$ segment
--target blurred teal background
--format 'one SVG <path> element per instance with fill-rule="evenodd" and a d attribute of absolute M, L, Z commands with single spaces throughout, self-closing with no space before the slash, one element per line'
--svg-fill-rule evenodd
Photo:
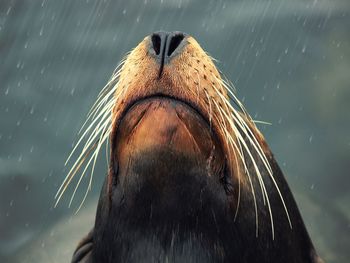
<path fill-rule="evenodd" d="M 350 21 L 350 0 L 244 0 L 229 1 L 211 0 L 137 0 L 132 1 L 92 0 L 0 0 L 0 262 L 69 262 L 76 243 L 92 226 L 99 191 L 106 172 L 106 161 L 102 154 L 96 171 L 92 191 L 82 210 L 76 215 L 74 214 L 87 184 L 81 186 L 81 191 L 71 209 L 67 208 L 72 188 L 57 208 L 53 208 L 55 194 L 66 173 L 64 162 L 77 138 L 77 133 L 96 97 L 123 56 L 147 35 L 158 30 L 180 30 L 193 35 L 207 52 L 218 60 L 217 66 L 236 86 L 238 96 L 255 119 L 271 122 L 271 126 L 259 125 L 282 168 L 299 205 L 306 224 L 320 255 L 328 262 L 349 263 L 350 253 Z"/>

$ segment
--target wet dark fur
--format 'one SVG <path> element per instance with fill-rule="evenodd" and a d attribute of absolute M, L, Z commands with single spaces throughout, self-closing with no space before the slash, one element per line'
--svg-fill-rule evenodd
<path fill-rule="evenodd" d="M 208 176 L 206 169 L 196 161 L 183 156 L 160 149 L 151 153 L 145 153 L 139 156 L 135 166 L 130 170 L 126 180 L 121 179 L 115 173 L 111 199 L 107 194 L 106 183 L 102 190 L 97 211 L 94 229 L 78 247 L 72 262 L 96 262 L 101 263 L 124 262 L 257 262 L 282 262 L 286 263 L 299 262 L 321 262 L 316 255 L 295 202 L 281 171 L 274 159 L 270 160 L 274 176 L 280 188 L 289 212 L 293 227 L 290 228 L 281 200 L 268 174 L 262 168 L 262 173 L 270 199 L 275 226 L 275 240 L 272 239 L 270 219 L 267 206 L 264 206 L 258 181 L 252 176 L 258 203 L 259 217 L 259 234 L 256 238 L 255 213 L 251 191 L 242 191 L 240 207 L 236 221 L 234 221 L 235 207 L 230 207 L 229 198 L 237 196 L 238 186 L 231 183 L 226 174 Z M 259 166 L 264 167 L 259 158 L 255 156 Z M 252 164 L 247 160 L 248 165 L 253 172 Z"/>

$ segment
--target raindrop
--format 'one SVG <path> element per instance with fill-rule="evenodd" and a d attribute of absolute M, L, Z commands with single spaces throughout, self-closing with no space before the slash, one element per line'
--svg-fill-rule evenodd
<path fill-rule="evenodd" d="M 309 143 L 312 143 L 313 137 L 313 136 L 312 134 L 309 138 Z"/>
<path fill-rule="evenodd" d="M 9 204 L 11 208 L 13 206 L 14 200 L 11 200 Z"/>
<path fill-rule="evenodd" d="M 315 186 L 314 185 L 313 183 L 310 188 L 312 190 L 313 190 Z"/>
<path fill-rule="evenodd" d="M 29 185 L 26 185 L 25 190 L 26 191 L 30 190 L 29 189 Z"/>
<path fill-rule="evenodd" d="M 7 11 L 6 14 L 7 15 L 9 15 L 10 11 L 11 13 L 12 6 L 10 6 Z"/>
<path fill-rule="evenodd" d="M 305 53 L 306 51 L 306 45 L 304 45 L 302 49 L 302 53 Z"/>
<path fill-rule="evenodd" d="M 126 9 L 124 9 L 122 13 L 123 13 L 124 16 L 126 13 Z"/>
<path fill-rule="evenodd" d="M 181 9 L 182 5 L 182 1 L 179 1 L 178 5 L 178 9 Z"/>

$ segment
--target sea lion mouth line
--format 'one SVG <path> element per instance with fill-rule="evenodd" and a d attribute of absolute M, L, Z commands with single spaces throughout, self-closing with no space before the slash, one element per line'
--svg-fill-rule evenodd
<path fill-rule="evenodd" d="M 177 102 L 182 103 L 196 112 L 207 124 L 211 132 L 215 132 L 212 125 L 211 121 L 206 118 L 204 113 L 200 110 L 200 108 L 196 106 L 196 104 L 189 100 L 185 100 L 179 97 L 164 94 L 160 93 L 156 93 L 148 96 L 140 97 L 142 98 L 137 98 L 129 102 L 126 106 L 115 125 L 115 130 L 117 130 L 119 125 L 121 121 L 133 106 L 134 106 L 141 102 L 148 100 L 157 99 L 157 98 L 162 99 L 169 99 L 175 102 Z M 217 134 L 214 135 L 217 136 Z"/>

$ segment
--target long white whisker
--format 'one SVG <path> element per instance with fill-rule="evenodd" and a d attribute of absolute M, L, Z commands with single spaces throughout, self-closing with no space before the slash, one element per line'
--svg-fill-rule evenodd
<path fill-rule="evenodd" d="M 285 204 L 284 199 L 276 182 L 272 174 L 272 170 L 266 156 L 263 151 L 255 136 L 248 125 L 235 109 L 232 106 L 222 94 L 217 90 L 215 86 L 214 87 L 217 92 L 226 105 L 228 105 L 231 109 L 231 114 L 233 118 L 240 128 L 246 134 L 248 139 L 255 150 L 258 154 L 263 163 L 267 170 L 270 177 L 273 182 L 275 187 L 278 192 L 288 219 L 291 228 L 292 227 L 291 222 L 288 211 Z M 271 222 L 273 238 L 274 238 L 273 222 L 272 213 L 268 196 L 266 189 L 264 185 L 262 177 L 254 159 L 252 155 L 250 157 L 257 173 L 257 176 L 263 192 L 263 197 L 266 196 L 266 198 L 269 210 Z M 234 93 L 227 87 L 223 81 L 221 82 L 228 92 L 232 95 L 239 106 L 245 113 L 250 119 L 251 119 L 245 110 L 243 106 L 238 100 Z M 250 151 L 247 149 L 248 153 L 251 155 Z"/>
<path fill-rule="evenodd" d="M 83 139 L 85 141 L 81 151 L 78 157 L 73 164 L 59 188 L 55 196 L 56 200 L 55 207 L 62 197 L 68 186 L 72 181 L 78 171 L 84 166 L 84 168 L 75 187 L 69 203 L 69 207 L 71 205 L 78 188 L 88 168 L 92 166 L 88 188 L 80 207 L 84 201 L 88 192 L 91 188 L 93 175 L 98 155 L 102 146 L 107 140 L 111 131 L 112 113 L 113 108 L 119 96 L 116 92 L 119 85 L 120 77 L 123 68 L 128 55 L 126 55 L 118 65 L 107 83 L 101 90 L 98 95 L 96 100 L 89 111 L 87 117 L 78 133 L 80 137 L 70 153 L 65 163 L 66 166 L 73 155 L 83 143 Z M 107 149 L 106 151 L 106 157 L 107 155 Z M 84 132 L 80 135 L 83 130 Z"/>
<path fill-rule="evenodd" d="M 75 173 L 79 170 L 81 166 L 85 161 L 87 157 L 94 148 L 96 146 L 95 144 L 90 147 L 90 150 L 85 153 L 84 157 L 79 160 L 79 165 L 76 167 L 75 168 L 73 174 L 69 173 L 66 177 L 60 188 L 57 192 L 55 197 L 57 200 L 55 204 L 55 208 L 56 207 L 66 189 L 70 183 L 73 178 Z"/>
<path fill-rule="evenodd" d="M 240 115 L 232 106 L 229 102 L 223 95 L 218 92 L 219 95 L 224 102 L 225 104 L 229 106 L 237 123 L 250 141 L 253 146 L 258 154 L 260 158 L 263 162 L 267 170 L 272 174 L 272 170 L 266 156 L 263 151 L 255 136 L 246 122 Z M 213 89 L 216 89 L 215 85 Z M 248 132 L 250 134 L 247 134 L 247 130 Z M 253 143 L 252 139 L 253 140 L 255 141 Z"/>

